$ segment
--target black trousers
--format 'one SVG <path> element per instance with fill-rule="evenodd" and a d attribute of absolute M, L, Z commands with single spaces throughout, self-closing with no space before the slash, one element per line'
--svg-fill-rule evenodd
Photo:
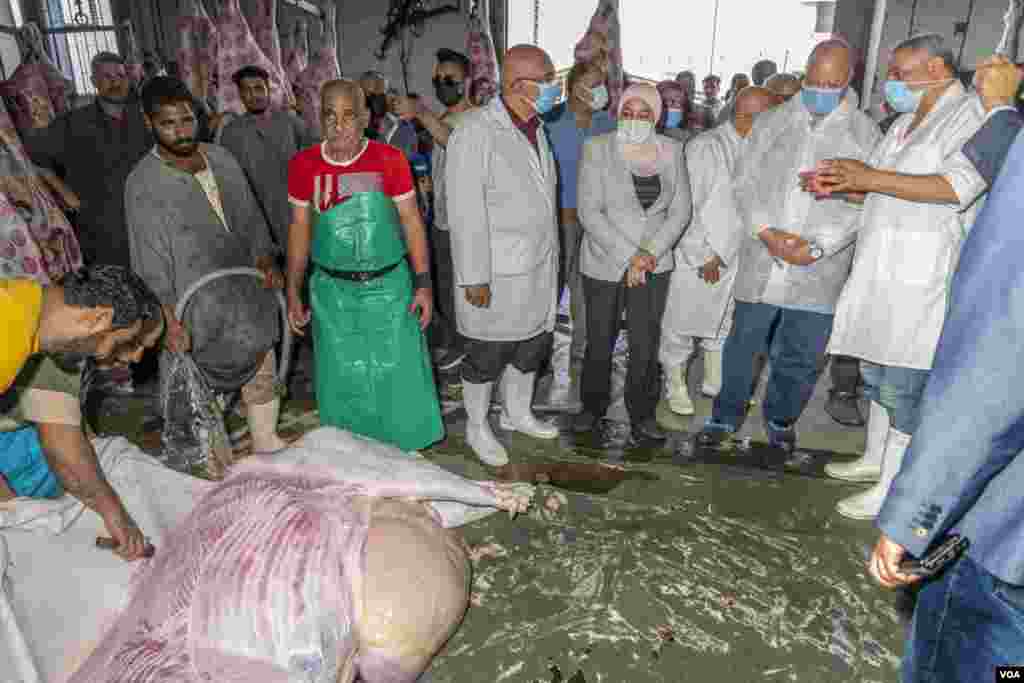
<path fill-rule="evenodd" d="M 466 356 L 462 364 L 462 377 L 464 381 L 474 384 L 482 384 L 497 381 L 506 367 L 511 364 L 522 373 L 537 373 L 550 356 L 553 343 L 553 333 L 547 332 L 526 340 L 505 342 L 480 340 L 463 337 Z"/>
<path fill-rule="evenodd" d="M 852 394 L 856 392 L 860 382 L 860 374 L 859 361 L 857 358 L 846 356 L 832 356 L 830 372 L 832 381 L 832 390 L 839 393 L 845 393 Z"/>
<path fill-rule="evenodd" d="M 612 358 L 622 312 L 626 312 L 626 327 L 628 334 L 629 354 L 625 399 L 630 418 L 635 424 L 654 416 L 659 398 L 658 353 L 661 335 L 661 324 L 667 299 L 671 272 L 648 275 L 646 285 L 628 289 L 624 280 L 619 282 L 604 281 L 583 276 L 583 284 L 586 300 L 587 344 L 582 376 L 581 397 L 584 409 L 599 417 L 603 416 L 610 405 Z"/>
<path fill-rule="evenodd" d="M 452 258 L 451 237 L 448 231 L 434 229 L 430 231 L 433 260 L 434 311 L 429 338 L 433 347 L 459 350 L 463 348 L 465 342 L 457 329 L 455 307 L 455 296 L 461 293 L 456 286 Z"/>

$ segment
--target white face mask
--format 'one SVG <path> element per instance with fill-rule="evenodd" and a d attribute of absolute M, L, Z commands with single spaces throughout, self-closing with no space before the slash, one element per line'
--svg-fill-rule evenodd
<path fill-rule="evenodd" d="M 654 132 L 654 122 L 637 119 L 620 119 L 618 123 L 617 133 L 621 140 L 628 144 L 642 144 L 648 141 L 652 136 Z"/>

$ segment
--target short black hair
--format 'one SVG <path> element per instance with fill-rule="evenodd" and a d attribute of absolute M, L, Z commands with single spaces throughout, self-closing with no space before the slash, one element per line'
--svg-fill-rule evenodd
<path fill-rule="evenodd" d="M 193 105 L 194 99 L 186 84 L 179 79 L 168 76 L 160 76 L 150 79 L 143 88 L 141 94 L 142 105 L 145 113 L 150 116 L 154 115 L 161 107 L 185 102 Z"/>
<path fill-rule="evenodd" d="M 270 74 L 264 69 L 255 65 L 247 65 L 238 70 L 233 74 L 232 79 L 236 86 L 240 87 L 242 79 L 249 78 L 258 78 L 269 84 L 270 78 Z"/>
<path fill-rule="evenodd" d="M 126 267 L 111 265 L 99 265 L 84 268 L 65 276 L 61 283 L 65 305 L 84 308 L 109 307 L 113 309 L 112 328 L 119 329 L 130 327 L 139 321 L 157 320 L 162 316 L 160 303 L 156 296 L 140 277 Z"/>
<path fill-rule="evenodd" d="M 90 64 L 91 73 L 95 73 L 96 69 L 103 64 L 117 64 L 123 66 L 127 65 L 124 58 L 117 54 L 109 51 L 101 51 L 92 57 Z"/>
<path fill-rule="evenodd" d="M 448 48 L 442 48 L 437 51 L 436 56 L 438 64 L 444 64 L 448 63 L 455 64 L 461 67 L 466 75 L 468 76 L 470 69 L 470 61 L 468 57 L 462 53 Z"/>

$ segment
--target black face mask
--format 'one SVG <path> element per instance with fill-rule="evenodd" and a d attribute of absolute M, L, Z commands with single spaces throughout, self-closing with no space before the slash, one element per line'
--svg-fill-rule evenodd
<path fill-rule="evenodd" d="M 463 100 L 465 93 L 465 86 L 464 82 L 458 82 L 448 78 L 443 79 L 437 78 L 433 78 L 433 84 L 437 98 L 441 103 L 447 107 L 454 106 Z"/>
<path fill-rule="evenodd" d="M 373 116 L 378 118 L 384 115 L 387 111 L 387 99 L 385 95 L 379 94 L 366 95 L 366 103 L 367 107 Z"/>

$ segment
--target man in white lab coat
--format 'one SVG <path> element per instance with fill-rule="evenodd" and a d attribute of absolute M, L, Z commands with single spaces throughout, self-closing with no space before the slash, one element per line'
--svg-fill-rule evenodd
<path fill-rule="evenodd" d="M 833 192 L 866 193 L 853 273 L 839 300 L 829 353 L 860 358 L 866 393 L 871 400 L 866 455 L 848 466 L 830 466 L 827 473 L 839 479 L 879 482 L 869 490 L 839 502 L 839 513 L 855 519 L 871 519 L 877 515 L 919 421 L 918 405 L 931 368 L 935 349 L 945 318 L 950 281 L 955 270 L 962 241 L 973 222 L 986 182 L 961 150 L 983 123 L 985 113 L 978 96 L 967 93 L 956 77 L 953 54 L 940 35 L 926 34 L 903 41 L 893 53 L 885 86 L 887 103 L 902 114 L 866 163 L 846 159 L 825 162 L 818 181 Z"/>
<path fill-rule="evenodd" d="M 738 94 L 732 120 L 691 140 L 687 145 L 685 155 L 690 177 L 694 217 L 675 250 L 676 269 L 672 273 L 669 295 L 663 322 L 660 357 L 665 373 L 669 408 L 678 415 L 693 415 L 694 407 L 687 388 L 686 367 L 698 340 L 704 352 L 704 369 L 703 394 L 716 397 L 721 387 L 722 347 L 732 325 L 732 295 L 736 272 L 736 258 L 745 232 L 731 196 L 736 161 L 745 148 L 756 115 L 777 105 L 780 101 L 772 92 L 757 86 L 744 89 Z"/>
<path fill-rule="evenodd" d="M 696 439 L 699 446 L 714 446 L 728 439 L 742 424 L 751 394 L 754 360 L 759 353 L 770 352 L 771 370 L 763 412 L 769 444 L 792 451 L 796 441 L 795 424 L 813 393 L 831 331 L 836 301 L 849 273 L 859 216 L 858 207 L 837 199 L 818 200 L 801 189 L 800 175 L 815 168 L 820 161 L 837 156 L 867 159 L 880 136 L 877 126 L 857 108 L 858 97 L 848 86 L 852 73 L 851 50 L 843 40 L 827 40 L 816 47 L 808 60 L 807 79 L 800 96 L 759 117 L 745 153 L 739 160 L 734 194 L 747 234 L 740 248 L 734 294 L 736 303 L 733 326 L 723 349 L 723 383 L 710 420 Z"/>
<path fill-rule="evenodd" d="M 488 107 L 468 113 L 448 141 L 446 171 L 448 218 L 457 288 L 456 315 L 459 332 L 466 338 L 466 356 L 462 368 L 464 401 L 467 413 L 467 442 L 482 461 L 496 467 L 508 462 L 507 452 L 490 429 L 488 414 L 494 382 L 503 376 L 504 408 L 500 426 L 539 438 L 557 438 L 558 429 L 535 419 L 531 407 L 536 372 L 550 353 L 557 310 L 556 290 L 559 257 L 556 194 L 557 172 L 540 117 L 555 105 L 562 91 L 549 56 L 534 46 L 517 46 L 508 51 L 503 65 L 501 97 L 495 98 Z"/>

